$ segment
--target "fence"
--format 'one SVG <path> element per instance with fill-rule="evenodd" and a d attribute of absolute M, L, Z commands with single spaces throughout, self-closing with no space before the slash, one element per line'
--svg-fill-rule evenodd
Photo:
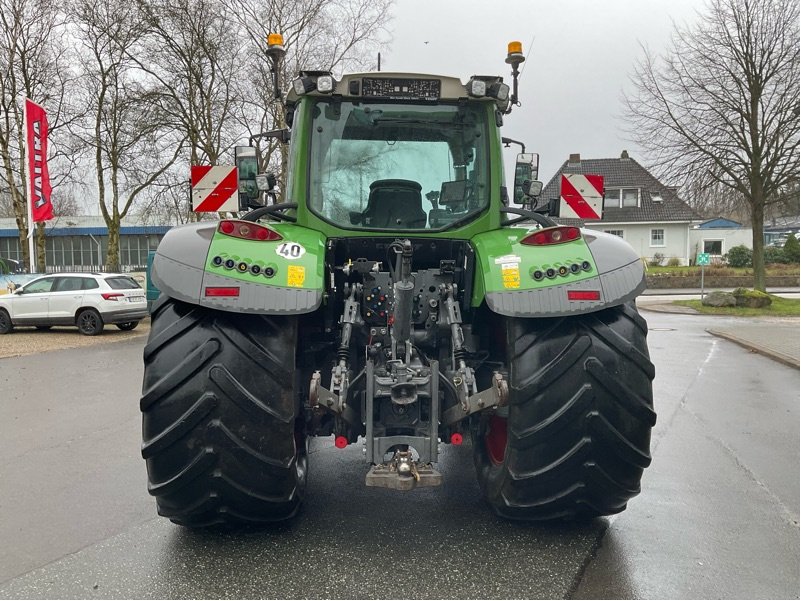
<path fill-rule="evenodd" d="M 78 273 L 104 273 L 113 271 L 106 264 L 101 265 L 47 265 L 45 271 L 47 274 L 67 273 L 71 272 Z M 141 272 L 146 270 L 146 265 L 122 265 L 119 270 L 113 270 L 122 273 Z"/>

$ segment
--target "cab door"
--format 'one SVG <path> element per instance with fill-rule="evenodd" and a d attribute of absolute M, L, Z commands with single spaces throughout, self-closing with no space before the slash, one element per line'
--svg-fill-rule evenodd
<path fill-rule="evenodd" d="M 14 295 L 11 305 L 13 321 L 21 325 L 28 323 L 46 324 L 48 320 L 49 298 L 56 276 L 50 276 L 32 282 L 24 286 L 21 292 Z"/>

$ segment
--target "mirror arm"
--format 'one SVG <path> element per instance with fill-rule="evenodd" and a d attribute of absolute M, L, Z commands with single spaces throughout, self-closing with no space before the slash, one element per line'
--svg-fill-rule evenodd
<path fill-rule="evenodd" d="M 521 148 L 521 153 L 525 154 L 525 143 L 506 137 L 502 137 L 502 142 L 507 148 L 512 144 L 518 144 Z"/>
<path fill-rule="evenodd" d="M 283 143 L 288 143 L 290 140 L 290 132 L 288 128 L 281 129 L 278 129 L 251 135 L 249 138 L 249 146 L 254 146 L 253 141 L 265 138 L 276 138 Z"/>

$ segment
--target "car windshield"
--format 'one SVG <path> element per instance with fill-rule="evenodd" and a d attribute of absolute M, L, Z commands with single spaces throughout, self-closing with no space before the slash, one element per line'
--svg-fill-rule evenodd
<path fill-rule="evenodd" d="M 337 102 L 325 99 L 318 102 L 313 109 L 309 201 L 312 211 L 326 220 L 348 228 L 411 230 L 441 228 L 479 213 L 489 205 L 487 134 L 486 111 L 482 105 L 422 105 Z"/>
<path fill-rule="evenodd" d="M 117 276 L 113 277 L 109 277 L 104 279 L 109 285 L 113 289 L 136 289 L 141 287 L 132 277 L 126 276 Z"/>

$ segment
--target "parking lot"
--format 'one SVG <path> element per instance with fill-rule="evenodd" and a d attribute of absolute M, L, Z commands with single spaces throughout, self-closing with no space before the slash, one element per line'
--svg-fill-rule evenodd
<path fill-rule="evenodd" d="M 475 479 L 469 446 L 448 448 L 439 466 L 446 480 L 442 487 L 405 493 L 365 488 L 360 445 L 337 450 L 329 438 L 312 441 L 308 498 L 300 518 L 285 527 L 231 531 L 188 531 L 155 516 L 155 504 L 147 494 L 144 462 L 139 455 L 141 356 L 146 327 L 126 333 L 110 329 L 100 337 L 83 337 L 75 331 L 17 334 L 0 338 L 32 348 L 26 340 L 69 335 L 76 346 L 0 359 L 0 449 L 6 459 L 0 467 L 4 491 L 0 525 L 0 598 L 303 598 L 797 598 L 799 593 L 799 400 L 798 371 L 706 332 L 711 327 L 737 328 L 737 319 L 646 312 L 651 354 L 657 369 L 654 391 L 658 420 L 652 440 L 653 463 L 643 478 L 643 491 L 621 515 L 582 523 L 520 524 L 498 519 L 483 505 Z"/>

